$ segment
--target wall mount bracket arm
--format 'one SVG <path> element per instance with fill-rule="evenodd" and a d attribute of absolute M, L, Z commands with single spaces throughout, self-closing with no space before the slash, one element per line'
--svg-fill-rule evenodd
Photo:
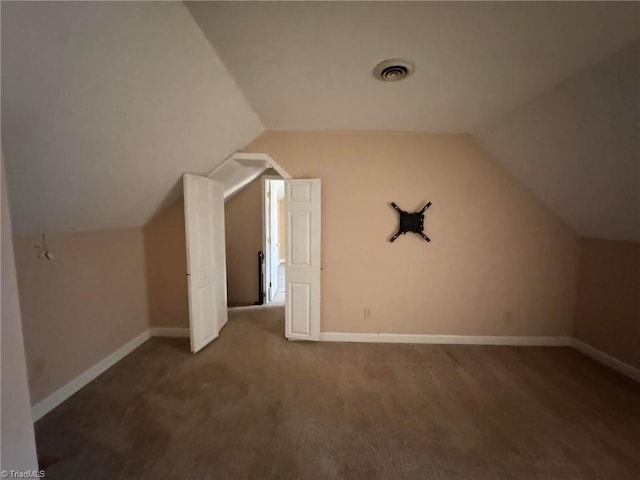
<path fill-rule="evenodd" d="M 430 238 L 424 234 L 424 212 L 433 204 L 429 202 L 419 211 L 411 213 L 406 212 L 399 208 L 395 202 L 391 202 L 390 204 L 399 214 L 399 230 L 388 240 L 392 243 L 401 235 L 403 235 L 409 232 L 415 233 L 422 237 L 425 241 L 430 242 Z"/>

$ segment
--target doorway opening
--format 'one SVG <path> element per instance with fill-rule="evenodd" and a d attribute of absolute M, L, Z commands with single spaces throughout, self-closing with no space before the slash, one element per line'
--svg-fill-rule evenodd
<path fill-rule="evenodd" d="M 278 275 L 280 255 L 280 238 L 284 238 L 284 220 L 277 207 L 284 207 L 284 180 L 275 169 L 268 168 L 242 189 L 225 200 L 225 229 L 227 288 L 227 304 L 230 309 L 284 304 L 284 289 L 283 275 Z"/>
<path fill-rule="evenodd" d="M 262 290 L 265 304 L 285 304 L 285 249 L 284 216 L 284 180 L 280 177 L 264 175 L 262 179 L 263 242 L 264 264 L 262 280 Z"/>
<path fill-rule="evenodd" d="M 228 320 L 230 279 L 235 272 L 251 271 L 251 269 L 229 268 L 236 252 L 244 250 L 245 239 L 257 239 L 259 245 L 252 251 L 269 250 L 268 298 L 271 304 L 278 300 L 279 289 L 284 293 L 285 337 L 291 340 L 307 340 L 318 341 L 320 336 L 321 265 L 320 260 L 321 216 L 321 180 L 316 178 L 306 179 L 294 179 L 267 154 L 236 153 L 223 162 L 207 178 L 187 173 L 183 175 L 189 311 L 191 349 L 194 354 L 219 336 L 220 331 Z M 270 169 L 284 180 L 283 189 L 276 183 L 268 185 L 269 200 L 269 249 L 266 248 L 266 234 L 262 234 L 264 242 L 260 245 L 260 233 L 250 234 L 251 224 L 267 231 L 267 222 L 260 216 L 267 215 L 266 194 L 246 209 L 243 202 L 226 202 L 242 190 L 251 191 L 250 184 Z M 280 246 L 284 252 L 285 268 L 280 269 Z M 241 280 L 235 284 L 246 287 L 254 282 Z M 234 216 L 228 209 L 232 203 L 238 208 Z M 256 272 L 255 287 L 263 285 Z M 259 218 L 257 222 L 250 221 L 255 212 Z M 238 228 L 231 233 L 231 223 Z M 278 198 L 283 205 L 278 210 Z M 228 222 L 235 217 L 239 222 Z M 284 236 L 281 226 L 284 222 Z M 271 221 L 280 218 L 280 222 Z"/>

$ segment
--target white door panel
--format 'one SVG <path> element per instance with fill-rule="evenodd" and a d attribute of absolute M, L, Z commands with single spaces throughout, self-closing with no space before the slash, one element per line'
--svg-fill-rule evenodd
<path fill-rule="evenodd" d="M 285 180 L 285 262 L 286 293 L 285 316 L 285 332 L 287 339 L 318 340 L 320 331 L 320 269 L 321 265 L 320 249 L 321 227 L 320 217 L 321 213 L 321 183 L 319 179 L 298 179 L 294 180 Z"/>
<path fill-rule="evenodd" d="M 222 327 L 227 323 L 226 269 L 224 222 L 224 188 L 222 184 L 211 179 L 190 174 L 184 174 L 183 180 L 184 186 L 185 220 L 187 252 L 187 265 L 189 296 L 191 350 L 195 353 L 217 337 Z"/>

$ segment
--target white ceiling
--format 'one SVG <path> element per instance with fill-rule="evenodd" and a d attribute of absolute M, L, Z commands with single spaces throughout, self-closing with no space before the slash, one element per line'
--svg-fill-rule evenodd
<path fill-rule="evenodd" d="M 615 53 L 639 40 L 640 3 L 534 2 L 285 2 L 193 3 L 155 2 L 2 2 L 2 146 L 5 156 L 15 233 L 80 230 L 140 226 L 179 194 L 181 172 L 208 173 L 227 156 L 245 145 L 264 129 L 341 129 L 469 132 L 527 188 L 584 236 L 639 240 L 638 52 L 632 48 Z M 416 61 L 416 74 L 398 84 L 375 81 L 370 69 L 382 59 L 401 56 Z"/>
<path fill-rule="evenodd" d="M 513 112 L 481 130 L 475 137 L 508 171 L 583 236 L 611 239 L 640 241 L 640 46 L 636 44 L 583 71 Z"/>
<path fill-rule="evenodd" d="M 598 61 L 639 38 L 638 3 L 535 2 L 185 2 L 188 8 L 266 126 L 272 129 L 341 129 L 470 132 L 524 103 L 583 68 Z M 405 57 L 415 61 L 417 70 L 413 76 L 399 83 L 383 83 L 374 79 L 370 71 L 379 61 L 391 57 Z"/>
<path fill-rule="evenodd" d="M 2 2 L 2 146 L 5 156 L 14 229 L 15 233 L 86 230 L 144 225 L 159 208 L 180 195 L 180 178 L 183 171 L 205 174 L 263 130 L 263 126 L 182 3 L 168 2 Z"/>

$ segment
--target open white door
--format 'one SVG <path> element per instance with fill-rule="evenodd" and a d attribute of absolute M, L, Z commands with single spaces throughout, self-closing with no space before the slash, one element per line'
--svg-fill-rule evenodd
<path fill-rule="evenodd" d="M 224 218 L 224 188 L 222 184 L 209 178 L 188 174 L 183 174 L 184 194 L 189 302 L 191 350 L 195 353 L 216 338 L 228 319 L 227 306 Z"/>
<path fill-rule="evenodd" d="M 320 269 L 321 207 L 321 179 L 286 179 L 285 184 L 285 264 L 286 292 L 285 315 L 285 334 L 288 339 L 309 340 L 319 340 L 320 326 L 320 305 L 321 273 Z"/>

